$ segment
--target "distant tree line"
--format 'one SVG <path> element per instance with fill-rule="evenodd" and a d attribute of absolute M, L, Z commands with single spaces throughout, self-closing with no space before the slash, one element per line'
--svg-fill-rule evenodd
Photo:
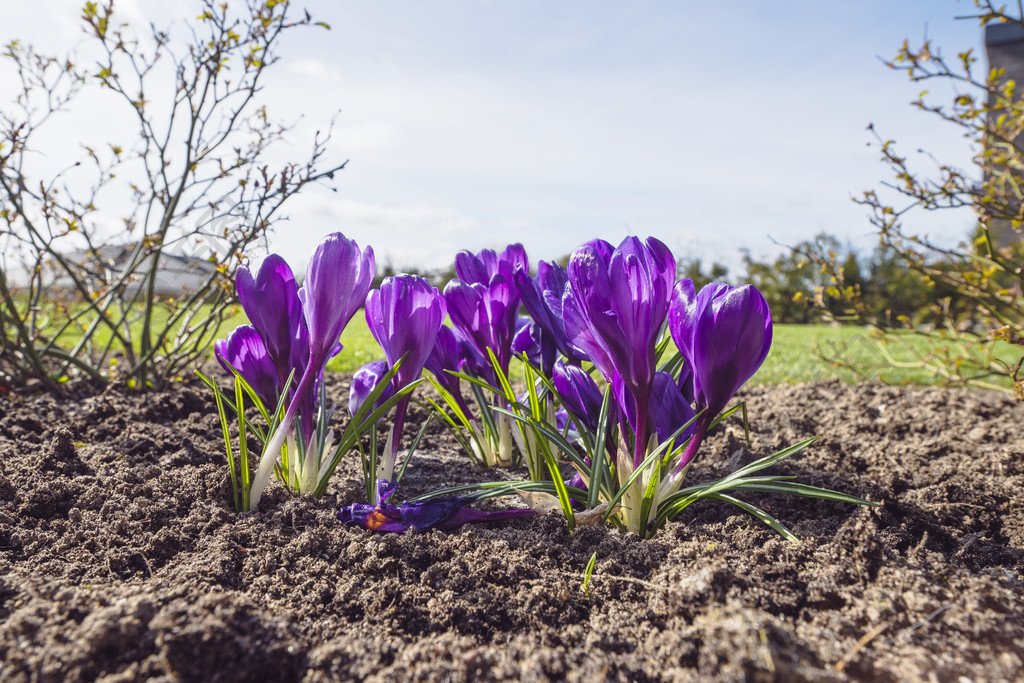
<path fill-rule="evenodd" d="M 893 248 L 882 245 L 867 253 L 845 245 L 833 235 L 823 233 L 794 245 L 773 260 L 761 260 L 743 249 L 743 274 L 733 275 L 728 267 L 718 262 L 708 263 L 699 257 L 679 261 L 678 276 L 693 280 L 698 289 L 710 282 L 749 283 L 757 287 L 769 302 L 774 322 L 803 324 L 829 322 L 870 323 L 884 328 L 933 327 L 953 320 L 963 328 L 974 327 L 979 319 L 976 302 L 948 284 L 909 267 Z M 410 269 L 397 270 L 391 263 L 385 263 L 378 274 L 377 284 L 386 277 L 402 272 L 420 275 L 441 289 L 455 276 L 454 265 L 430 270 Z M 928 266 L 953 270 L 962 266 L 960 259 L 949 256 L 945 264 L 934 258 Z M 557 260 L 564 266 L 567 256 Z"/>
<path fill-rule="evenodd" d="M 982 253 L 983 235 L 977 234 L 955 251 L 933 256 L 919 268 L 912 265 L 892 246 L 882 244 L 867 254 L 842 244 L 833 234 L 821 233 L 813 238 L 794 245 L 773 260 L 758 260 L 747 250 L 743 250 L 744 275 L 732 278 L 725 266 L 715 262 L 706 270 L 699 258 L 681 264 L 680 274 L 693 280 L 698 287 L 712 281 L 753 284 L 766 296 L 775 323 L 806 323 L 835 322 L 868 323 L 884 328 L 924 328 L 953 324 L 963 331 L 978 331 L 984 317 L 978 300 L 950 283 L 948 278 L 934 277 L 935 272 L 959 273 Z M 1003 287 L 1020 289 L 1020 283 L 1006 276 Z M 1024 245 L 1019 244 L 1014 248 L 1019 258 L 1024 256 Z"/>

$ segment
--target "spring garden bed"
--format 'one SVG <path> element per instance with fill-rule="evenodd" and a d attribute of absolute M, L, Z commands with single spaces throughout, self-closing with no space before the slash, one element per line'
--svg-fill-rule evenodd
<path fill-rule="evenodd" d="M 323 500 L 293 499 L 273 486 L 255 514 L 233 514 L 219 422 L 206 387 L 192 381 L 153 395 L 132 395 L 114 389 L 70 396 L 0 396 L 0 680 L 109 680 L 563 679 L 574 680 L 1011 680 L 1024 674 L 1024 406 L 995 393 L 823 383 L 743 389 L 751 416 L 751 444 L 743 442 L 741 424 L 730 421 L 712 434 L 688 480 L 696 482 L 722 476 L 742 464 L 816 433 L 821 440 L 778 468 L 807 482 L 880 502 L 876 508 L 773 496 L 746 496 L 792 528 L 803 541 L 792 545 L 731 505 L 701 501 L 649 542 L 609 528 L 583 527 L 571 535 L 558 515 L 399 536 L 346 527 L 336 521 L 337 507 L 362 500 L 357 458 L 347 458 Z M 476 470 L 435 424 L 399 492 L 403 497 L 458 483 L 524 475 L 523 471 Z M 595 551 L 598 559 L 587 593 L 581 590 L 584 568 Z M 347 395 L 347 379 L 334 377 L 329 391 L 340 403 Z"/>

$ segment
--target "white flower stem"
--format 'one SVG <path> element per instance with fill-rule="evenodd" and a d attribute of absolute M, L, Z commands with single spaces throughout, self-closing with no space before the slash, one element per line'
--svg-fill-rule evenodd
<path fill-rule="evenodd" d="M 274 470 L 274 466 L 280 457 L 282 447 L 291 431 L 297 412 L 306 392 L 310 390 L 313 384 L 313 380 L 317 372 L 316 368 L 315 359 L 311 358 L 287 409 L 284 418 L 263 451 L 257 471 L 251 482 L 250 493 L 250 510 L 257 506 Z"/>

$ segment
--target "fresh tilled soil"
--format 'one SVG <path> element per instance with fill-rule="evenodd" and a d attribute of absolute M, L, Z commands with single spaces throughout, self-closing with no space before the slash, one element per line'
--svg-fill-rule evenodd
<path fill-rule="evenodd" d="M 705 481 L 807 436 L 820 435 L 819 442 L 778 468 L 805 481 L 879 502 L 875 508 L 773 496 L 746 496 L 789 526 L 803 541 L 791 544 L 741 511 L 724 503 L 703 502 L 690 508 L 651 542 L 608 528 L 583 527 L 571 535 L 558 515 L 465 527 L 454 531 L 388 535 L 343 526 L 335 519 L 338 506 L 362 501 L 356 456 L 349 457 L 324 499 L 293 498 L 274 487 L 254 514 L 233 513 L 219 424 L 209 392 L 194 382 L 148 396 L 109 390 L 68 396 L 0 396 L 0 681 L 452 680 L 756 680 L 987 681 L 1024 680 L 1024 406 L 994 393 L 820 383 L 788 387 L 756 387 L 746 390 L 752 442 L 745 444 L 740 423 L 729 422 L 709 439 L 689 480 Z M 473 467 L 439 428 L 429 433 L 399 497 L 457 483 L 524 475 L 521 471 L 484 471 Z M 598 557 L 588 593 L 581 590 L 584 568 L 593 552 Z M 343 400 L 347 383 L 332 379 L 331 395 Z"/>

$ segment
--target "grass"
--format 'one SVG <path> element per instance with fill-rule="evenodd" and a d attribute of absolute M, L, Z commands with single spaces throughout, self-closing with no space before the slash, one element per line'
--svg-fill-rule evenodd
<path fill-rule="evenodd" d="M 821 355 L 834 356 L 840 350 L 846 362 L 859 365 L 867 378 L 894 384 L 912 384 L 927 385 L 940 383 L 942 378 L 926 368 L 912 366 L 936 360 L 944 353 L 944 344 L 913 334 L 902 334 L 894 337 L 885 347 L 897 363 L 906 363 L 906 367 L 895 367 L 888 362 L 876 336 L 864 327 L 844 326 L 779 324 L 774 327 L 773 347 L 763 366 L 751 382 L 759 384 L 799 383 L 813 380 L 837 378 L 843 382 L 854 383 L 865 378 L 853 370 L 825 360 Z M 350 372 L 370 361 L 382 359 L 384 355 L 370 333 L 363 316 L 357 313 L 340 339 L 345 348 L 328 366 L 329 370 Z M 996 348 L 996 357 L 1014 363 L 1021 354 L 1011 346 L 1001 342 Z M 953 344 L 949 351 L 956 354 L 963 351 L 963 344 Z M 999 388 L 1010 389 L 1009 381 L 1003 380 L 995 383 Z"/>
<path fill-rule="evenodd" d="M 844 382 L 853 383 L 867 379 L 893 384 L 934 385 L 945 380 L 934 368 L 957 366 L 956 360 L 970 356 L 980 359 L 987 359 L 980 347 L 972 348 L 963 342 L 942 340 L 911 333 L 888 334 L 884 344 L 880 334 L 860 326 L 797 325 L 784 324 L 775 326 L 772 350 L 753 382 L 764 384 L 796 383 L 820 379 L 836 378 Z M 1017 362 L 1021 355 L 1020 349 L 999 341 L 992 350 L 994 358 L 1009 364 Z M 1011 383 L 1005 378 L 989 379 L 994 388 L 1011 389 Z M 859 373 L 850 368 L 851 364 L 859 369 Z"/>

